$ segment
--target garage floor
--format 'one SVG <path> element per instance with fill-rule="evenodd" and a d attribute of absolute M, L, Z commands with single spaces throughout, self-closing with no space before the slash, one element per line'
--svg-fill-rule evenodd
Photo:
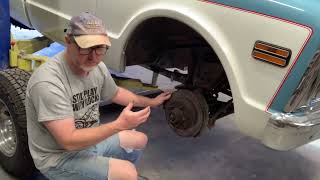
<path fill-rule="evenodd" d="M 188 139 L 177 137 L 168 126 L 164 118 L 164 114 L 162 108 L 154 108 L 152 112 L 151 116 L 148 122 L 138 129 L 146 133 L 149 137 L 149 142 L 138 168 L 143 175 L 147 176 L 151 180 L 255 180 L 268 180 L 272 179 L 277 180 L 320 180 L 320 142 L 315 142 L 292 151 L 286 152 L 280 152 L 271 150 L 266 148 L 257 141 L 240 133 L 232 122 L 233 114 L 217 122 L 216 127 L 210 131 L 205 132 L 201 137 Z M 121 110 L 119 107 L 107 106 L 102 107 L 102 119 L 106 121 L 114 119 Z M 0 180 L 14 180 L 13 179 L 0 169 Z"/>
<path fill-rule="evenodd" d="M 146 149 L 145 153 L 139 166 L 140 172 L 150 178 L 150 180 L 249 180 L 253 179 L 262 180 L 320 180 L 320 150 L 319 141 L 312 144 L 304 146 L 293 151 L 285 152 L 280 152 L 268 149 L 255 140 L 240 133 L 236 128 L 232 121 L 233 115 L 227 117 L 222 119 L 217 123 L 215 128 L 210 131 L 205 132 L 201 137 L 188 139 L 177 137 L 168 126 L 164 118 L 164 113 L 161 107 L 153 110 L 150 120 L 139 129 L 149 135 L 149 144 Z M 107 107 L 104 111 L 112 111 L 107 109 Z"/>
<path fill-rule="evenodd" d="M 144 132 L 149 136 L 149 142 L 138 168 L 141 174 L 147 176 L 151 180 L 255 180 L 320 180 L 320 140 L 288 152 L 282 152 L 274 151 L 265 147 L 255 140 L 240 133 L 235 126 L 233 122 L 234 116 L 230 115 L 219 120 L 214 129 L 204 132 L 199 138 L 183 138 L 176 136 L 168 126 L 165 119 L 162 107 L 152 109 L 152 113 L 149 121 L 137 129 Z M 121 107 L 109 105 L 101 108 L 102 121 L 106 122 L 114 119 L 121 111 Z M 131 67 L 126 75 L 144 75 L 151 78 L 149 72 L 141 71 Z M 0 180 L 11 180 L 15 179 L 7 175 L 0 167 Z M 163 89 L 169 88 L 169 82 L 165 79 L 160 79 Z"/>

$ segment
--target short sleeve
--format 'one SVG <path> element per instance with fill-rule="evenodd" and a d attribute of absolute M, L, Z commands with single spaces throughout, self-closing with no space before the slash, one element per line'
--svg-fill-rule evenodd
<path fill-rule="evenodd" d="M 29 94 L 29 98 L 32 103 L 34 106 L 38 119 L 39 122 L 54 120 L 62 119 L 70 117 L 73 117 L 73 111 L 71 101 L 64 89 L 52 83 L 48 82 L 41 82 L 36 84 L 30 89 Z"/>
<path fill-rule="evenodd" d="M 118 87 L 112 77 L 109 71 L 103 62 L 101 65 L 103 76 L 104 74 L 104 79 L 102 87 L 101 96 L 101 100 L 111 100 L 115 95 L 118 89 Z"/>

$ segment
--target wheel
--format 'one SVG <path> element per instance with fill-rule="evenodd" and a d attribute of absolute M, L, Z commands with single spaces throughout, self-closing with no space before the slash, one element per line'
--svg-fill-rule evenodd
<path fill-rule="evenodd" d="M 7 69 L 9 70 L 0 71 L 0 162 L 2 166 L 6 171 L 15 176 L 20 177 L 24 177 L 30 175 L 34 169 L 34 165 L 31 156 L 29 152 L 28 145 L 26 123 L 26 116 L 24 100 L 25 100 L 25 93 L 28 80 L 30 77 L 30 73 L 24 71 L 19 69 Z"/>
<path fill-rule="evenodd" d="M 187 137 L 194 137 L 200 134 L 201 130 L 206 126 L 206 122 L 208 122 L 208 107 L 206 103 L 205 104 L 205 99 L 196 92 L 197 94 L 189 90 L 184 89 L 180 89 L 172 94 L 171 98 L 164 104 L 166 118 L 170 127 L 180 136 Z"/>

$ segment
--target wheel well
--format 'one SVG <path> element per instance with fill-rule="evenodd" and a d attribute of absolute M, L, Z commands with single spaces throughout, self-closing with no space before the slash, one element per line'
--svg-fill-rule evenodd
<path fill-rule="evenodd" d="M 182 83 L 182 85 L 177 86 L 176 89 L 187 89 L 193 91 L 199 91 L 207 103 L 210 120 L 206 123 L 208 127 L 212 127 L 217 119 L 233 112 L 233 102 L 231 90 L 227 76 L 221 63 L 215 52 L 205 39 L 199 33 L 189 26 L 176 20 L 168 18 L 158 17 L 147 20 L 140 24 L 132 34 L 125 49 L 125 62 L 126 66 L 135 65 L 141 65 L 157 73 L 164 75 Z M 221 93 L 229 97 L 220 100 Z"/>
<path fill-rule="evenodd" d="M 207 81 L 208 85 L 216 82 L 218 76 L 221 80 L 221 75 L 226 77 L 222 79 L 227 79 L 226 74 L 218 57 L 212 48 L 202 36 L 191 27 L 179 21 L 170 18 L 158 17 L 156 18 L 152 18 L 141 23 L 132 34 L 125 49 L 125 62 L 127 66 L 134 65 L 143 65 L 147 67 L 155 65 L 161 68 L 177 68 L 183 70 L 188 69 L 188 73 L 195 73 L 196 77 L 203 82 Z M 212 71 L 216 74 L 213 75 Z M 217 72 L 220 72 L 219 76 Z"/>
<path fill-rule="evenodd" d="M 128 42 L 125 50 L 126 58 L 126 65 L 132 65 L 149 63 L 155 61 L 156 58 L 165 51 L 171 50 L 179 48 L 185 48 L 198 47 L 210 47 L 206 41 L 195 31 L 187 25 L 176 20 L 168 18 L 162 18 L 152 18 L 141 23 L 135 30 L 132 34 Z"/>

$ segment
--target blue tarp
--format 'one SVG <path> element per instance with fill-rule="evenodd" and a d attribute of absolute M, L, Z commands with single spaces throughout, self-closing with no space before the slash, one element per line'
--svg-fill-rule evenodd
<path fill-rule="evenodd" d="M 0 0 L 0 69 L 4 69 L 8 68 L 9 62 L 9 58 L 10 40 L 10 24 L 9 5 L 9 0 Z"/>
<path fill-rule="evenodd" d="M 40 50 L 32 54 L 36 55 L 40 55 L 43 56 L 52 57 L 58 53 L 64 50 L 65 48 L 64 46 L 56 42 L 54 44 L 53 42 L 50 46 Z"/>

